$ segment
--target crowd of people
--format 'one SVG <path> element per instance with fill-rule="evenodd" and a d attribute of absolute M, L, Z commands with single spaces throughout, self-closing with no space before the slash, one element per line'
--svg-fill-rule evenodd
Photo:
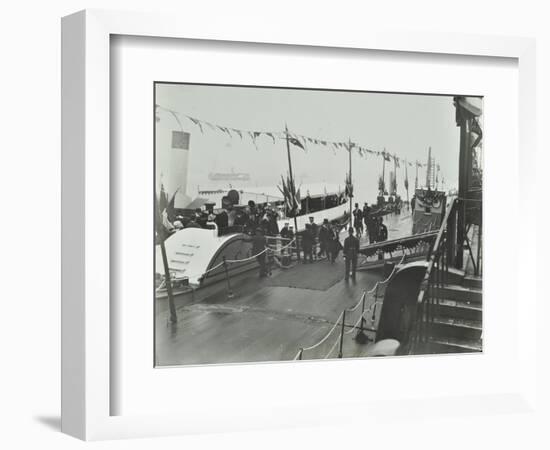
<path fill-rule="evenodd" d="M 220 236 L 229 232 L 242 232 L 248 234 L 252 247 L 252 254 L 257 256 L 261 278 L 269 274 L 269 254 L 264 251 L 268 246 L 268 237 L 280 237 L 281 257 L 283 265 L 288 264 L 295 254 L 305 264 L 318 260 L 325 259 L 334 264 L 342 250 L 344 254 L 347 280 L 350 273 L 355 276 L 359 251 L 359 243 L 362 236 L 368 237 L 369 242 L 373 243 L 388 240 L 388 231 L 382 217 L 374 215 L 371 207 L 366 202 L 362 209 L 357 202 L 352 213 L 351 225 L 343 245 L 340 241 L 341 224 L 329 222 L 326 218 L 319 227 L 312 215 L 302 231 L 297 232 L 290 222 L 285 222 L 283 227 L 279 230 L 280 210 L 268 204 L 257 204 L 250 200 L 245 207 L 231 207 L 214 211 L 213 204 L 207 204 L 205 209 L 197 208 L 193 214 L 185 216 L 177 215 L 172 225 L 173 232 L 186 228 L 209 228 L 214 222 Z"/>
<path fill-rule="evenodd" d="M 383 222 L 383 217 L 374 215 L 370 206 L 365 201 L 363 208 L 360 208 L 358 203 L 355 203 L 355 208 L 353 211 L 353 227 L 355 230 L 355 234 L 359 240 L 364 234 L 368 237 L 370 244 L 387 240 L 388 236 L 388 231 L 386 226 Z"/>
<path fill-rule="evenodd" d="M 212 223 L 216 224 L 219 235 L 235 232 L 242 232 L 253 236 L 258 226 L 266 236 L 277 236 L 279 232 L 278 220 L 280 219 L 280 213 L 277 208 L 268 204 L 256 204 L 252 200 L 244 207 L 230 207 L 214 210 L 214 204 L 206 204 L 204 210 L 201 208 L 196 208 L 192 214 L 181 215 L 177 215 L 172 223 L 165 224 L 166 228 L 173 232 L 187 228 L 212 228 Z"/>

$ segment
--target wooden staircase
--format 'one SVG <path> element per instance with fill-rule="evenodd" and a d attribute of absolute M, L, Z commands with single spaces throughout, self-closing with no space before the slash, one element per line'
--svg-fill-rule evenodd
<path fill-rule="evenodd" d="M 464 276 L 456 272 L 450 275 L 448 282 L 439 289 L 438 301 L 433 310 L 433 316 L 428 326 L 426 340 L 423 353 L 469 353 L 482 351 L 482 279 L 478 277 Z"/>

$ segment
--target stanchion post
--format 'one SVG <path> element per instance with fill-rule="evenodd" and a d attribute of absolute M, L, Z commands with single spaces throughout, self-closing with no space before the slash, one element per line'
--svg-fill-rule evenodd
<path fill-rule="evenodd" d="M 345 318 L 346 312 L 344 309 L 342 316 L 342 323 L 340 337 L 340 342 L 339 349 L 338 358 L 343 358 L 343 344 L 344 336 L 345 322 Z"/>
<path fill-rule="evenodd" d="M 360 344 L 366 344 L 369 340 L 367 336 L 364 332 L 364 315 L 365 309 L 366 295 L 366 291 L 363 295 L 362 300 L 361 321 L 360 329 L 357 334 L 355 340 Z"/>
<path fill-rule="evenodd" d="M 228 270 L 228 266 L 226 261 L 226 257 L 224 255 L 223 259 L 224 271 L 225 271 L 227 287 L 227 298 L 230 299 L 234 297 L 231 287 L 231 285 Z"/>
<path fill-rule="evenodd" d="M 365 309 L 366 293 L 364 293 L 363 296 L 362 306 L 361 317 L 361 325 L 360 332 L 363 333 L 364 331 L 364 313 Z"/>

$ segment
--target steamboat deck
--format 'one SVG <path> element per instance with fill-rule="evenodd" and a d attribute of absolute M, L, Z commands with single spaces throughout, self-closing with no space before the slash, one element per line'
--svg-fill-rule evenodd
<path fill-rule="evenodd" d="M 308 352 L 307 359 L 325 358 L 330 350 L 329 357 L 337 357 L 338 349 L 333 348 L 342 329 L 338 320 L 343 310 L 351 308 L 359 302 L 364 292 L 372 290 L 384 278 L 383 267 L 365 271 L 358 270 L 355 280 L 345 281 L 344 276 L 344 261 L 341 254 L 333 265 L 323 258 L 310 264 L 299 263 L 289 269 L 275 269 L 269 277 L 259 279 L 256 269 L 235 276 L 230 279 L 233 296 L 229 299 L 226 283 L 221 283 L 196 290 L 190 289 L 175 296 L 178 320 L 175 324 L 170 323 L 166 297 L 157 298 L 156 331 L 156 366 L 167 366 L 244 362 L 286 361 L 293 360 L 301 349 L 314 345 L 331 333 L 326 345 L 322 345 Z M 360 344 L 355 339 L 354 319 L 345 322 L 344 331 L 346 335 L 342 350 L 347 357 L 357 357 L 368 356 L 374 340 L 374 331 L 366 329 L 365 333 L 369 338 L 368 344 Z M 386 221 L 391 238 L 407 237 L 411 228 L 410 215 L 404 211 L 401 215 L 389 215 Z M 368 308 L 376 299 L 370 296 L 365 302 Z M 364 237 L 361 241 L 362 246 L 368 245 Z"/>

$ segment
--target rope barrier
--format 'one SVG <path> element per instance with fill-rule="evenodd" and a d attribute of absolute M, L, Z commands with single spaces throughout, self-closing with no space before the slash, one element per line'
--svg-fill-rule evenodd
<path fill-rule="evenodd" d="M 332 328 L 330 330 L 325 336 L 325 337 L 315 344 L 309 347 L 303 348 L 303 351 L 308 351 L 318 347 L 319 346 L 326 341 L 339 324 L 340 319 L 342 318 L 344 313 L 342 312 L 338 317 Z"/>
<path fill-rule="evenodd" d="M 345 334 L 349 334 L 356 330 L 358 328 L 358 324 L 364 319 L 364 320 L 369 321 L 369 318 L 364 316 L 369 313 L 373 310 L 376 305 L 380 305 L 383 303 L 381 302 L 374 302 L 362 313 L 358 320 L 350 329 L 350 330 L 346 331 Z"/>
<path fill-rule="evenodd" d="M 339 342 L 339 339 L 337 339 L 334 344 L 332 348 L 329 351 L 322 359 L 327 359 L 336 348 Z"/>
<path fill-rule="evenodd" d="M 355 306 L 349 309 L 347 309 L 348 312 L 352 312 L 356 310 L 361 304 L 362 303 L 364 298 L 366 298 L 366 296 L 367 292 L 364 291 L 359 301 L 357 302 Z"/>
<path fill-rule="evenodd" d="M 374 301 L 360 316 L 356 323 L 348 330 L 344 332 L 345 335 L 354 332 L 358 327 L 358 325 L 363 319 L 369 321 L 369 318 L 364 316 L 368 314 L 378 305 L 384 303 L 377 300 L 377 291 L 381 285 L 387 285 L 397 270 L 397 266 L 403 264 L 406 258 L 404 253 L 401 259 L 393 268 L 392 271 L 388 277 L 382 281 L 378 281 L 372 289 L 368 291 L 364 291 L 359 301 L 350 309 L 344 309 L 329 332 L 317 343 L 309 347 L 301 349 L 296 356 L 295 360 L 301 355 L 303 356 L 304 351 L 316 348 L 326 341 L 338 325 L 338 323 L 346 311 L 351 312 L 355 311 L 363 301 L 370 294 L 375 293 Z M 337 339 L 329 352 L 323 359 L 327 359 L 328 357 L 336 347 L 340 340 L 341 339 Z"/>

